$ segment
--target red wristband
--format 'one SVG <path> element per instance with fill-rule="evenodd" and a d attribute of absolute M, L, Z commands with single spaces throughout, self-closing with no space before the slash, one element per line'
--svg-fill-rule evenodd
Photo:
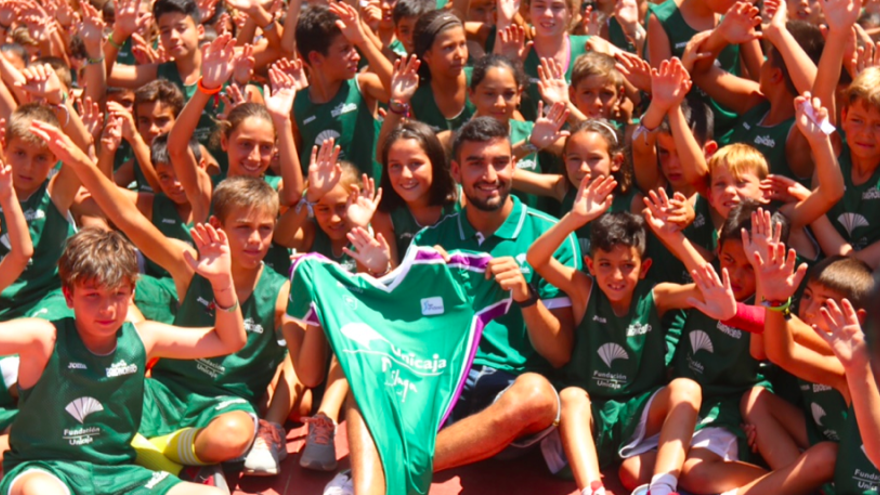
<path fill-rule="evenodd" d="M 200 77 L 197 83 L 197 87 L 199 91 L 207 95 L 215 95 L 219 93 L 223 88 L 222 84 L 219 88 L 211 89 L 205 88 L 203 84 L 203 78 Z"/>
<path fill-rule="evenodd" d="M 755 334 L 762 334 L 764 330 L 764 324 L 766 308 L 758 306 L 750 305 L 738 302 L 736 315 L 732 318 L 723 322 L 726 325 L 740 329 Z"/>

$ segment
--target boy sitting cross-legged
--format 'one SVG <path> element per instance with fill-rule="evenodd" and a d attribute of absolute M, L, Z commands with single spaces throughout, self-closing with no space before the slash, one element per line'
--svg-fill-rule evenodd
<path fill-rule="evenodd" d="M 126 321 L 138 268 L 134 248 L 118 233 L 85 229 L 70 239 L 58 263 L 65 298 L 75 315 L 52 322 L 39 319 L 20 319 L 0 324 L 0 353 L 21 355 L 19 372 L 20 412 L 10 438 L 11 451 L 6 456 L 0 491 L 14 495 L 155 493 L 160 494 L 216 494 L 218 490 L 184 483 L 165 472 L 153 472 L 133 464 L 135 454 L 130 444 L 142 415 L 145 363 L 152 357 L 191 359 L 229 354 L 245 344 L 244 326 L 232 282 L 229 248 L 226 235 L 208 225 L 198 225 L 193 235 L 201 257 L 186 256 L 190 267 L 210 282 L 216 307 L 214 327 L 185 329 L 144 320 L 136 326 Z"/>
<path fill-rule="evenodd" d="M 563 446 L 579 488 L 585 494 L 604 494 L 598 465 L 641 453 L 659 435 L 659 450 L 650 485 L 652 495 L 667 495 L 675 491 L 701 404 L 701 388 L 691 379 L 677 379 L 664 386 L 664 359 L 666 344 L 660 318 L 669 309 L 696 307 L 710 315 L 724 319 L 734 314 L 735 303 L 726 273 L 723 284 L 709 264 L 692 270 L 696 285 L 653 284 L 644 280 L 652 261 L 643 258 L 647 236 L 642 218 L 626 212 L 601 215 L 610 205 L 614 181 L 610 177 L 590 183 L 589 176 L 583 180 L 572 210 L 533 244 L 528 253 L 527 261 L 543 277 L 570 296 L 578 325 L 571 359 L 565 370 L 569 386 L 560 393 L 562 404 L 560 431 Z M 591 275 L 563 266 L 552 258 L 552 254 L 571 232 L 595 218 L 591 233 L 591 252 L 586 261 Z"/>

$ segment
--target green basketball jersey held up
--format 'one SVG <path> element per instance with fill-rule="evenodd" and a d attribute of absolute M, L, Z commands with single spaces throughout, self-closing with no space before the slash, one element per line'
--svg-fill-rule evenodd
<path fill-rule="evenodd" d="M 853 167 L 848 146 L 844 145 L 838 158 L 840 169 L 844 179 L 845 191 L 842 199 L 828 211 L 827 216 L 841 236 L 857 250 L 862 249 L 880 239 L 880 165 L 867 181 L 859 185 L 854 184 L 852 178 Z"/>
<path fill-rule="evenodd" d="M 513 207 L 505 222 L 492 234 L 485 236 L 474 229 L 467 218 L 467 206 L 460 212 L 446 217 L 435 225 L 422 230 L 413 238 L 412 246 L 440 246 L 449 251 L 457 249 L 488 253 L 495 257 L 511 256 L 517 261 L 525 279 L 537 287 L 539 296 L 548 309 L 568 307 L 572 304 L 567 296 L 538 275 L 526 261 L 526 253 L 533 242 L 556 222 L 554 218 L 525 206 L 515 196 L 511 196 Z M 547 361 L 537 353 L 531 344 L 521 310 L 515 306 L 504 316 L 490 322 L 485 329 L 473 363 L 519 374 L 527 371 L 548 372 L 552 369 Z M 561 263 L 575 269 L 581 269 L 581 258 L 575 237 L 571 234 L 553 255 Z"/>
<path fill-rule="evenodd" d="M 803 400 L 804 413 L 807 420 L 807 432 L 811 445 L 826 440 L 839 442 L 845 429 L 849 407 L 840 392 L 827 385 L 813 383 L 803 380 L 797 379 Z"/>
<path fill-rule="evenodd" d="M 338 92 L 329 102 L 321 104 L 312 103 L 309 91 L 299 91 L 294 100 L 294 116 L 301 138 L 300 158 L 304 173 L 307 172 L 313 145 L 320 146 L 325 139 L 334 138 L 341 149 L 339 158 L 353 163 L 361 173 L 365 173 L 372 178 L 379 180 L 382 167 L 375 161 L 379 124 L 374 118 L 355 77 L 342 83 Z"/>
<path fill-rule="evenodd" d="M 713 319 L 696 309 L 690 309 L 674 364 L 675 376 L 692 379 L 701 385 L 704 397 L 743 393 L 763 379 L 759 371 L 760 362 L 752 358 L 749 349 L 752 334 Z M 754 300 L 746 303 L 753 304 Z"/>
<path fill-rule="evenodd" d="M 293 267 L 289 315 L 308 324 L 322 327 L 344 371 L 378 450 L 385 474 L 386 494 L 427 494 L 431 483 L 435 435 L 454 405 L 463 386 L 483 330 L 488 321 L 503 314 L 511 306 L 510 294 L 485 275 L 491 255 L 450 250 L 448 263 L 432 248 L 412 248 L 401 266 L 381 279 L 352 274 L 321 256 L 309 255 L 297 259 Z"/>
<path fill-rule="evenodd" d="M 402 259 L 417 232 L 426 226 L 419 224 L 408 207 L 404 205 L 389 212 L 396 239 L 398 257 Z M 456 213 L 460 208 L 459 201 L 444 205 L 438 222 L 447 216 Z"/>
<path fill-rule="evenodd" d="M 675 0 L 667 0 L 660 4 L 648 4 L 649 14 L 653 13 L 661 24 L 669 40 L 672 56 L 681 58 L 688 41 L 699 32 L 686 23 Z M 737 117 L 736 113 L 725 108 L 700 90 L 695 88 L 714 114 L 715 124 L 715 135 L 718 142 L 723 142 L 725 136 L 733 127 Z M 739 45 L 729 45 L 723 49 L 715 62 L 723 69 L 735 75 L 739 75 Z"/>
<path fill-rule="evenodd" d="M 620 194 L 615 190 L 612 200 L 612 204 L 606 213 L 629 212 L 636 193 L 636 188 L 631 188 L 626 194 Z M 582 256 L 589 256 L 591 244 L 590 238 L 591 234 L 591 224 L 587 223 L 575 231 L 575 232 Z M 569 184 L 562 201 L 558 217 L 562 217 L 572 210 L 573 205 L 577 195 L 577 189 Z"/>
<path fill-rule="evenodd" d="M 240 303 L 247 339 L 245 346 L 237 352 L 226 356 L 190 360 L 160 359 L 152 371 L 152 378 L 162 382 L 170 381 L 184 385 L 187 389 L 202 395 L 234 395 L 255 403 L 265 392 L 286 352 L 286 346 L 279 343 L 275 325 L 276 317 L 275 310 L 279 292 L 286 279 L 264 266 L 254 291 L 247 300 Z M 192 327 L 213 327 L 215 322 L 212 287 L 206 279 L 195 274 L 174 321 L 175 326 Z"/>
<path fill-rule="evenodd" d="M 616 316 L 607 297 L 594 281 L 585 315 L 576 330 L 572 358 L 565 367 L 566 383 L 583 388 L 593 397 L 600 399 L 616 399 L 638 395 L 664 383 L 664 357 L 666 350 L 663 330 L 654 300 L 652 282 L 641 280 L 636 287 L 628 313 L 623 316 Z"/>
<path fill-rule="evenodd" d="M 192 239 L 190 233 L 193 224 L 184 222 L 181 218 L 175 206 L 174 202 L 163 193 L 158 193 L 153 196 L 152 214 L 151 221 L 165 237 L 175 239 L 181 240 L 192 246 Z M 146 261 L 146 274 L 156 277 L 169 277 L 170 275 L 165 269 L 147 258 Z"/>
<path fill-rule="evenodd" d="M 840 442 L 835 470 L 834 482 L 836 495 L 875 495 L 880 487 L 880 472 L 867 457 L 853 408 L 850 407 Z"/>
<path fill-rule="evenodd" d="M 117 346 L 110 354 L 101 356 L 93 353 L 86 348 L 77 331 L 73 317 L 54 321 L 57 336 L 53 352 L 37 383 L 29 389 L 20 389 L 19 409 L 20 413 L 13 424 L 9 438 L 11 451 L 7 452 L 3 463 L 4 471 L 8 472 L 19 463 L 34 460 L 56 460 L 87 461 L 95 464 L 112 465 L 133 462 L 135 455 L 130 443 L 140 423 L 144 390 L 145 348 L 133 324 L 126 322 L 117 333 Z"/>
<path fill-rule="evenodd" d="M 754 147 L 762 153 L 767 161 L 770 173 L 780 175 L 798 180 L 809 187 L 811 177 L 799 178 L 792 172 L 787 161 L 786 144 L 789 135 L 795 123 L 795 117 L 791 118 L 772 126 L 761 125 L 763 121 L 769 113 L 771 106 L 769 101 L 763 101 L 739 117 L 730 133 L 723 142 L 719 142 L 721 146 L 733 143 L 744 143 Z"/>
<path fill-rule="evenodd" d="M 445 117 L 438 107 L 429 80 L 421 81 L 410 102 L 414 118 L 428 125 L 437 132 L 448 130 L 455 131 L 471 118 L 476 110 L 466 92 L 465 103 L 459 114 L 450 118 Z M 464 72 L 466 76 L 467 86 L 470 87 L 473 67 L 464 67 Z"/>
<path fill-rule="evenodd" d="M 74 233 L 74 224 L 68 213 L 62 214 L 53 202 L 47 188 L 49 181 L 47 180 L 31 196 L 20 203 L 23 214 L 27 222 L 34 249 L 34 253 L 23 273 L 0 294 L 0 322 L 22 316 L 29 308 L 38 302 L 52 290 L 60 289 L 60 281 L 58 277 L 57 262 L 61 255 L 67 238 Z M 8 229 L 5 217 L 0 214 L 0 258 L 5 257 L 10 251 L 8 236 Z"/>

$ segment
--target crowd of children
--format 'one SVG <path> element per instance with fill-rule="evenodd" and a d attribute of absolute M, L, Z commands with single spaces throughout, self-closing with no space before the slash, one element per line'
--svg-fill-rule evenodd
<path fill-rule="evenodd" d="M 285 422 L 308 423 L 308 439 L 296 462 L 306 469 L 337 471 L 336 428 L 345 419 L 352 463 L 325 488 L 326 495 L 427 493 L 432 472 L 539 449 L 551 474 L 571 479 L 583 495 L 604 495 L 603 475 L 615 475 L 632 494 L 869 495 L 880 487 L 880 294 L 873 274 L 880 264 L 880 178 L 880 41 L 880 2 L 873 0 L 49 0 L 0 0 L 0 438 L 3 466 L 0 494 L 230 493 L 223 466 L 241 465 L 244 475 L 277 476 L 287 454 Z"/>

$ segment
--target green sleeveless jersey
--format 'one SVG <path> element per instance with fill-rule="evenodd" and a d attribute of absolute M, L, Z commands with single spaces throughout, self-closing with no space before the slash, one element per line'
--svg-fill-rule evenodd
<path fill-rule="evenodd" d="M 669 40 L 672 56 L 681 58 L 688 41 L 699 32 L 687 24 L 675 0 L 666 0 L 661 4 L 648 4 L 649 14 L 653 13 L 661 24 Z M 699 89 L 695 87 L 702 99 L 709 107 L 714 114 L 716 139 L 720 142 L 724 142 L 726 136 L 732 129 L 737 118 L 736 113 L 723 107 Z M 739 75 L 739 45 L 729 45 L 723 49 L 716 62 L 721 68 L 735 75 Z"/>
<path fill-rule="evenodd" d="M 451 250 L 448 264 L 434 248 L 410 249 L 402 265 L 382 278 L 351 274 L 337 264 L 314 254 L 296 259 L 292 273 L 291 300 L 287 310 L 289 315 L 307 324 L 321 326 L 346 376 L 378 450 L 384 470 L 388 495 L 427 494 L 430 487 L 436 433 L 452 409 L 463 386 L 483 330 L 488 321 L 503 314 L 511 305 L 510 295 L 493 280 L 485 278 L 491 255 Z"/>
<path fill-rule="evenodd" d="M 28 307 L 36 303 L 51 291 L 60 288 L 60 281 L 58 277 L 57 262 L 61 255 L 67 238 L 75 232 L 74 223 L 67 212 L 61 214 L 53 202 L 47 188 L 48 180 L 28 198 L 20 203 L 27 224 L 34 249 L 34 253 L 23 273 L 0 294 L 0 321 L 22 316 Z M 5 217 L 0 214 L 0 258 L 4 257 L 11 251 L 8 236 L 8 228 Z"/>
<path fill-rule="evenodd" d="M 214 118 L 220 111 L 221 107 L 221 101 L 218 95 L 214 95 L 207 103 L 200 117 L 198 126 L 193 134 L 201 144 L 208 148 L 210 137 L 216 125 Z M 174 61 L 159 64 L 157 71 L 157 77 L 165 79 L 175 85 L 183 92 L 186 101 L 189 101 L 198 90 L 197 84 L 186 85 L 181 77 L 176 65 Z M 225 165 L 226 153 L 214 154 L 218 162 L 222 156 Z M 226 170 L 227 166 L 221 166 L 221 170 Z"/>
<path fill-rule="evenodd" d="M 351 273 L 357 273 L 357 262 L 352 258 L 343 252 L 341 255 L 337 256 L 334 252 L 331 239 L 327 235 L 316 223 L 315 228 L 315 237 L 310 252 L 314 252 L 320 254 L 328 259 L 337 263 Z M 398 256 L 402 256 L 401 252 Z"/>
<path fill-rule="evenodd" d="M 838 158 L 840 169 L 844 179 L 845 191 L 842 199 L 828 211 L 827 216 L 836 229 L 844 239 L 852 245 L 854 249 L 859 250 L 875 242 L 880 240 L 880 166 L 875 169 L 871 177 L 863 184 L 855 185 L 852 180 L 852 172 L 853 168 L 848 146 L 844 146 Z"/>
<path fill-rule="evenodd" d="M 415 234 L 426 226 L 419 224 L 408 207 L 405 204 L 389 212 L 396 239 L 397 250 L 398 256 L 401 260 L 409 247 Z M 455 213 L 460 210 L 460 203 L 456 201 L 443 206 L 440 218 L 438 222 L 447 216 Z"/>
<path fill-rule="evenodd" d="M 749 349 L 752 334 L 713 319 L 696 309 L 690 309 L 688 313 L 687 320 L 680 342 L 674 366 L 676 376 L 692 379 L 701 385 L 704 397 L 741 394 L 763 379 L 759 369 L 760 362 L 751 357 Z"/>
<path fill-rule="evenodd" d="M 767 160 L 771 174 L 783 175 L 800 181 L 809 187 L 811 178 L 799 178 L 793 173 L 788 164 L 786 152 L 786 142 L 795 124 L 794 117 L 772 126 L 761 125 L 769 112 L 771 106 L 769 101 L 764 101 L 746 112 L 737 120 L 732 131 L 726 138 L 725 142 L 719 143 L 723 146 L 732 143 L 744 143 L 752 146 L 759 150 Z"/>
<path fill-rule="evenodd" d="M 152 369 L 152 378 L 162 382 L 170 381 L 185 385 L 187 389 L 202 395 L 232 395 L 246 399 L 253 404 L 264 394 L 286 352 L 286 347 L 279 343 L 279 330 L 275 325 L 275 310 L 279 292 L 286 279 L 273 271 L 264 267 L 252 295 L 245 301 L 240 302 L 247 338 L 245 346 L 238 352 L 225 356 L 192 360 L 160 359 Z M 204 277 L 195 275 L 175 318 L 174 325 L 185 327 L 213 327 L 215 321 L 212 287 Z"/>
<path fill-rule="evenodd" d="M 183 221 L 177 211 L 174 202 L 163 193 L 158 193 L 153 195 L 153 201 L 151 221 L 165 237 L 175 239 L 181 240 L 192 246 L 192 239 L 190 234 L 190 230 L 195 225 Z M 146 261 L 146 273 L 157 278 L 167 277 L 171 276 L 165 269 L 147 258 Z"/>
<path fill-rule="evenodd" d="M 628 313 L 624 316 L 616 316 L 606 296 L 594 282 L 586 312 L 576 331 L 571 359 L 564 369 L 567 383 L 583 388 L 593 397 L 599 399 L 620 399 L 644 393 L 664 383 L 664 357 L 666 350 L 663 330 L 653 297 L 653 283 L 641 280 L 636 287 Z"/>
<path fill-rule="evenodd" d="M 511 212 L 500 227 L 490 235 L 484 236 L 471 225 L 467 218 L 467 206 L 458 213 L 446 217 L 433 226 L 424 228 L 414 237 L 410 250 L 415 246 L 440 246 L 449 251 L 457 249 L 488 253 L 495 257 L 511 256 L 516 260 L 526 281 L 537 287 L 539 297 L 548 309 L 570 307 L 571 301 L 565 294 L 538 275 L 527 262 L 526 253 L 535 240 L 558 221 L 550 216 L 525 206 L 515 196 L 511 196 L 513 207 Z M 499 369 L 515 374 L 531 371 L 549 373 L 553 368 L 532 346 L 520 308 L 514 307 L 503 316 L 489 323 L 484 331 L 473 363 Z M 575 237 L 570 234 L 553 255 L 559 262 L 574 269 L 581 269 L 581 258 Z"/>
<path fill-rule="evenodd" d="M 855 415 L 855 411 L 850 407 L 840 442 L 835 470 L 834 482 L 836 495 L 875 495 L 880 487 L 880 471 L 870 460 L 867 456 Z"/>
<path fill-rule="evenodd" d="M 509 133 L 510 141 L 512 145 L 530 138 L 532 130 L 534 126 L 534 122 L 509 119 Z M 541 161 L 538 153 L 533 153 L 517 161 L 516 164 L 517 169 L 525 170 L 530 172 L 539 173 L 544 172 L 541 166 Z M 512 192 L 525 204 L 531 208 L 537 208 L 541 199 L 537 196 L 516 190 Z"/>
<path fill-rule="evenodd" d="M 4 471 L 8 472 L 21 462 L 37 460 L 59 460 L 84 461 L 104 465 L 115 465 L 133 462 L 135 454 L 130 444 L 141 420 L 146 352 L 135 327 L 129 322 L 124 323 L 117 333 L 117 347 L 107 355 L 96 355 L 86 348 L 79 335 L 73 317 L 54 321 L 57 336 L 53 352 L 37 383 L 29 389 L 20 389 L 19 409 L 20 413 L 13 424 L 9 438 L 11 451 L 7 452 L 3 462 Z"/>
<path fill-rule="evenodd" d="M 613 195 L 612 204 L 606 213 L 613 213 L 625 211 L 629 213 L 636 191 L 634 188 L 624 194 L 619 194 L 619 191 L 615 190 Z M 575 231 L 575 232 L 582 256 L 589 256 L 591 244 L 590 238 L 591 234 L 591 223 L 588 222 Z M 561 204 L 561 208 L 559 212 L 559 217 L 562 217 L 572 210 L 573 205 L 577 195 L 577 189 L 569 184 Z"/>
<path fill-rule="evenodd" d="M 637 53 L 637 49 L 629 40 L 625 34 L 623 29 L 616 17 L 612 15 L 608 19 L 609 41 L 618 48 L 627 52 L 635 54 Z"/>
<path fill-rule="evenodd" d="M 311 102 L 309 90 L 297 92 L 294 103 L 294 117 L 302 139 L 300 160 L 305 174 L 309 163 L 313 145 L 320 146 L 323 140 L 333 137 L 341 148 L 340 159 L 352 162 L 360 171 L 379 181 L 382 167 L 375 161 L 379 124 L 374 118 L 367 104 L 355 77 L 342 83 L 338 92 L 328 103 L 316 104 Z"/>
<path fill-rule="evenodd" d="M 430 126 L 437 132 L 446 130 L 455 131 L 471 118 L 476 110 L 471 101 L 466 93 L 464 106 L 459 114 L 450 118 L 445 117 L 438 107 L 429 81 L 425 80 L 420 82 L 420 84 L 410 102 L 414 118 Z M 468 89 L 470 87 L 473 69 L 472 67 L 464 67 Z"/>
<path fill-rule="evenodd" d="M 798 379 L 798 383 L 800 388 L 807 425 L 808 435 L 811 445 L 826 440 L 839 442 L 845 428 L 849 407 L 841 394 L 834 388 L 826 385 L 818 384 Z"/>

